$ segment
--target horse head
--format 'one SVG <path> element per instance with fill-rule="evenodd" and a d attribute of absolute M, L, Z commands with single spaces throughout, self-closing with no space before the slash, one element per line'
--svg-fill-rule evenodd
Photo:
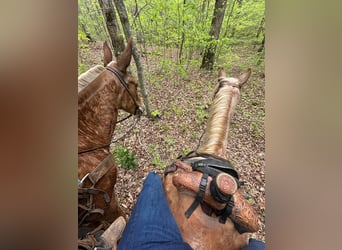
<path fill-rule="evenodd" d="M 142 106 L 142 100 L 139 94 L 138 89 L 138 84 L 132 76 L 127 73 L 127 69 L 130 64 L 132 55 L 132 38 L 129 38 L 125 49 L 122 53 L 117 61 L 113 61 L 113 55 L 111 49 L 106 41 L 103 46 L 104 58 L 104 66 L 110 71 L 117 76 L 118 79 L 126 91 L 121 96 L 122 100 L 119 104 L 118 108 L 132 114 L 141 114 L 143 109 Z"/>

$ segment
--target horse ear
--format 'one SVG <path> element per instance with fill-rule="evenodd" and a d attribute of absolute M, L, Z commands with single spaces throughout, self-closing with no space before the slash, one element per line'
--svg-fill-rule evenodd
<path fill-rule="evenodd" d="M 103 45 L 104 61 L 104 66 L 105 66 L 112 61 L 113 57 L 112 52 L 106 40 Z"/>
<path fill-rule="evenodd" d="M 127 68 L 129 65 L 131 61 L 132 51 L 132 38 L 129 38 L 127 42 L 126 48 L 125 49 L 120 56 L 120 57 L 117 62 L 117 65 L 118 69 L 124 73 L 125 73 Z"/>
<path fill-rule="evenodd" d="M 239 81 L 239 85 L 240 87 L 245 83 L 246 83 L 249 78 L 251 74 L 251 70 L 250 68 L 247 70 L 248 71 L 242 74 L 238 77 Z"/>
<path fill-rule="evenodd" d="M 221 67 L 220 69 L 219 67 L 219 72 L 218 77 L 226 77 L 226 74 L 223 67 Z"/>

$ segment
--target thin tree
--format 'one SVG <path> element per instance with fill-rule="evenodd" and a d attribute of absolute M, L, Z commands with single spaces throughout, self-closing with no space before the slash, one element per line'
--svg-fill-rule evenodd
<path fill-rule="evenodd" d="M 102 36 L 101 31 L 102 30 L 100 30 L 102 26 L 101 25 L 98 21 L 98 19 L 95 12 L 95 16 L 94 17 L 94 12 L 92 8 L 92 5 L 89 6 L 88 1 L 87 3 L 85 0 L 84 5 L 86 9 L 86 14 L 87 18 L 91 20 L 95 20 L 96 21 L 92 22 L 92 29 L 95 31 L 97 40 Z"/>
<path fill-rule="evenodd" d="M 263 34 L 263 39 L 260 46 L 258 50 L 258 52 L 262 52 L 264 50 L 265 42 L 265 34 Z"/>
<path fill-rule="evenodd" d="M 140 56 L 136 47 L 135 43 L 133 42 L 132 54 L 136 64 L 141 93 L 143 98 L 146 111 L 148 117 L 152 117 L 151 113 L 150 106 L 146 90 L 145 79 L 142 65 L 140 60 Z M 120 18 L 121 23 L 125 34 L 126 38 L 127 39 L 132 36 L 131 26 L 130 25 L 126 8 L 123 2 L 123 0 L 114 0 L 114 3 Z"/>
<path fill-rule="evenodd" d="M 236 1 L 237 0 L 233 0 L 233 4 L 232 2 L 231 6 L 229 6 L 229 12 L 228 17 L 226 23 L 226 28 L 225 32 L 223 36 L 225 37 L 229 34 L 228 33 L 230 26 L 230 21 L 233 14 L 234 9 Z"/>
<path fill-rule="evenodd" d="M 210 0 L 203 0 L 202 6 L 201 7 L 200 20 L 197 21 L 201 22 L 203 28 L 205 25 L 206 21 L 208 17 L 209 8 Z"/>
<path fill-rule="evenodd" d="M 181 12 L 180 14 L 180 5 L 178 2 L 178 15 L 180 20 L 182 20 L 181 23 L 181 31 L 182 31 L 181 35 L 181 39 L 179 47 L 178 62 L 180 65 L 182 62 L 182 58 L 183 48 L 185 40 L 185 30 L 184 32 L 185 26 L 184 15 L 185 15 L 184 11 L 186 3 L 186 0 L 183 0 L 182 14 Z"/>
<path fill-rule="evenodd" d="M 227 0 L 216 0 L 214 9 L 213 18 L 211 24 L 211 28 L 209 32 L 209 39 L 207 47 L 206 47 L 202 62 L 201 67 L 208 70 L 212 70 L 213 68 L 215 56 L 216 51 L 217 43 L 216 43 L 219 38 L 220 32 L 225 11 L 227 4 Z"/>
<path fill-rule="evenodd" d="M 236 12 L 234 16 L 234 19 L 238 20 L 232 24 L 230 37 L 233 38 L 235 36 L 237 24 L 239 23 L 241 13 L 242 1 L 243 0 L 236 0 L 238 4 L 237 7 L 238 7 Z"/>
<path fill-rule="evenodd" d="M 88 40 L 88 41 L 92 42 L 95 40 L 92 37 L 86 24 L 81 18 L 81 21 L 79 17 L 81 27 L 82 27 L 82 29 Z M 80 5 L 78 5 L 78 16 L 80 17 L 83 16 L 82 11 L 80 7 Z"/>
<path fill-rule="evenodd" d="M 142 53 L 147 55 L 146 42 L 144 38 L 145 38 L 145 34 L 143 26 L 141 21 L 140 14 L 143 9 L 149 5 L 150 4 L 145 4 L 144 6 L 140 8 L 138 4 L 137 0 L 135 0 L 135 10 L 133 14 L 133 26 L 137 32 L 137 43 L 139 43 L 141 44 L 143 49 Z M 149 63 L 148 56 L 145 56 L 146 64 L 148 72 L 149 70 Z M 139 28 L 136 24 L 136 20 L 137 20 L 139 24 Z"/>
<path fill-rule="evenodd" d="M 264 26 L 265 22 L 265 17 L 263 17 L 260 23 L 257 33 L 256 38 L 260 38 L 259 37 L 262 32 L 263 38 L 263 39 L 258 50 L 258 52 L 262 52 L 264 50 L 265 40 Z"/>
<path fill-rule="evenodd" d="M 112 0 L 98 0 L 100 6 L 103 14 L 108 32 L 111 39 L 114 50 L 114 53 L 117 59 L 120 55 L 121 54 L 125 47 L 124 39 L 119 26 L 116 15 Z"/>

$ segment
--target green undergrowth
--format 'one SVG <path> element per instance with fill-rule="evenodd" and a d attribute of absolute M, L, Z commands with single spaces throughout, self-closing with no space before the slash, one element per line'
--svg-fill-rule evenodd
<path fill-rule="evenodd" d="M 117 146 L 112 150 L 116 163 L 117 162 L 121 168 L 128 169 L 135 169 L 139 167 L 138 159 L 134 153 L 130 152 L 131 151 L 127 148 L 121 145 Z"/>

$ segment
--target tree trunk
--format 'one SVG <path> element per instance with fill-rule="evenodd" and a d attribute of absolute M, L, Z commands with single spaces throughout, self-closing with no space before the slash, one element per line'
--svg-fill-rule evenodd
<path fill-rule="evenodd" d="M 119 26 L 118 23 L 112 0 L 98 0 L 100 6 L 104 17 L 107 29 L 108 29 L 109 35 L 111 39 L 114 50 L 114 53 L 117 59 L 120 55 L 123 51 L 125 47 L 124 39 Z"/>
<path fill-rule="evenodd" d="M 265 36 L 264 34 L 262 42 L 258 50 L 258 52 L 262 52 L 264 50 L 265 40 Z"/>
<path fill-rule="evenodd" d="M 145 4 L 143 7 L 139 8 L 139 6 L 137 0 L 135 0 L 136 10 L 138 10 L 134 13 L 133 26 L 137 27 L 135 29 L 137 32 L 137 43 L 141 44 L 143 49 L 142 54 L 147 54 L 147 51 L 145 41 L 145 34 L 142 23 L 140 17 L 140 12 L 149 4 Z M 145 56 L 146 64 L 148 72 L 149 70 L 149 63 L 148 56 Z M 139 24 L 139 28 L 136 24 L 135 26 L 135 21 L 137 19 Z"/>
<path fill-rule="evenodd" d="M 206 4 L 207 0 L 203 0 L 203 2 L 201 6 L 201 15 L 205 12 Z M 204 17 L 203 15 L 202 18 Z"/>
<path fill-rule="evenodd" d="M 224 35 L 224 37 L 227 37 L 228 32 L 230 27 L 230 23 L 229 22 L 234 10 L 235 5 L 236 1 L 237 0 L 233 0 L 232 6 L 228 9 L 230 9 L 226 23 L 226 29 Z"/>
<path fill-rule="evenodd" d="M 182 13 L 180 13 L 179 6 L 178 4 L 178 9 L 179 19 L 183 20 L 182 21 L 181 23 L 182 27 L 182 30 L 181 39 L 179 47 L 178 62 L 180 64 L 182 64 L 182 58 L 183 48 L 185 40 L 185 34 L 184 29 L 185 25 L 184 16 L 184 11 L 186 3 L 186 0 L 184 0 L 183 3 Z"/>
<path fill-rule="evenodd" d="M 203 0 L 202 6 L 201 9 L 200 20 L 198 21 L 202 23 L 202 26 L 204 26 L 208 17 L 209 8 L 210 0 Z"/>
<path fill-rule="evenodd" d="M 236 22 L 233 23 L 234 26 L 230 29 L 232 30 L 231 33 L 230 37 L 233 38 L 235 36 L 236 30 L 236 26 L 238 26 L 238 23 L 240 19 L 241 9 L 242 4 L 242 0 L 237 0 L 238 5 L 238 9 L 237 10 L 234 18 L 238 21 Z"/>
<path fill-rule="evenodd" d="M 82 29 L 86 36 L 89 42 L 93 42 L 94 41 L 90 33 L 88 28 L 85 23 L 86 22 L 81 21 L 80 22 Z M 82 13 L 82 11 L 79 5 L 78 6 L 78 15 L 80 16 L 84 15 Z"/>
<path fill-rule="evenodd" d="M 140 56 L 138 52 L 136 47 L 135 42 L 132 43 L 133 47 L 132 49 L 133 57 L 135 61 L 137 69 L 138 77 L 139 80 L 141 93 L 143 98 L 146 111 L 148 117 L 152 117 L 151 113 L 150 106 L 146 90 L 145 79 L 142 65 L 140 60 Z M 114 0 L 115 6 L 118 12 L 120 19 L 126 38 L 132 37 L 131 26 L 130 26 L 128 17 L 125 5 L 124 6 L 123 0 Z"/>
<path fill-rule="evenodd" d="M 95 13 L 94 11 L 98 24 L 99 22 L 101 23 L 97 26 L 99 27 L 101 36 L 100 36 L 99 40 L 110 40 L 108 36 L 108 31 L 105 26 L 105 20 L 102 21 L 104 22 L 100 22 L 100 18 L 98 17 L 103 16 L 103 15 L 102 11 L 98 3 L 99 2 L 92 2 L 93 6 L 94 4 L 95 11 Z"/>
<path fill-rule="evenodd" d="M 219 38 L 221 28 L 227 3 L 227 0 L 217 0 L 215 1 L 215 5 L 211 27 L 209 34 L 210 38 L 203 57 L 201 68 L 207 69 L 208 70 L 212 70 L 213 68 L 216 50 L 217 44 L 216 46 L 216 42 Z"/>
<path fill-rule="evenodd" d="M 86 13 L 87 17 L 89 16 L 92 21 L 94 18 L 92 14 L 91 14 L 92 12 L 89 7 L 88 3 L 86 2 L 84 2 L 84 5 L 86 9 Z M 94 27 L 94 25 L 92 25 L 92 29 L 96 35 L 96 39 L 94 40 L 97 40 L 100 36 L 100 34 L 97 28 Z"/>
<path fill-rule="evenodd" d="M 260 35 L 262 31 L 263 33 L 264 27 L 265 17 L 263 17 L 260 23 L 256 36 L 256 38 L 259 38 Z"/>

